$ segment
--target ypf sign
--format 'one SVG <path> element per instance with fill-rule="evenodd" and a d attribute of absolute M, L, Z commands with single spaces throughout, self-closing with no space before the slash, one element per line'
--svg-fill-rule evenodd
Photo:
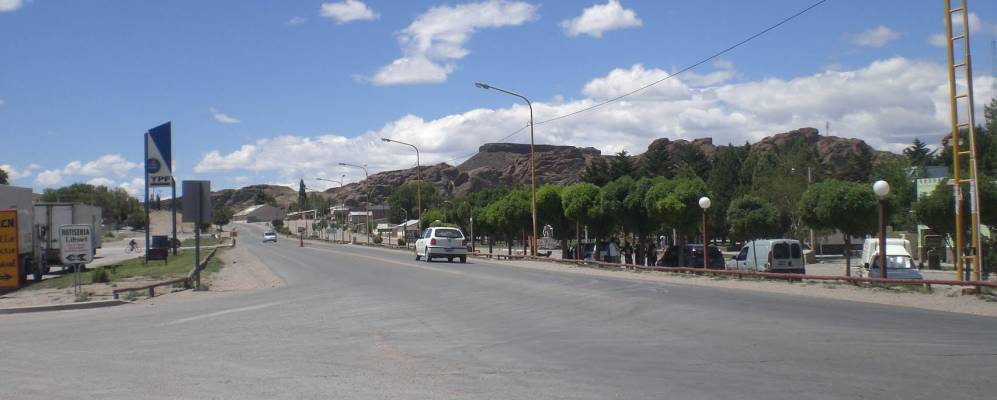
<path fill-rule="evenodd" d="M 171 153 L 171 123 L 167 122 L 148 131 L 145 136 L 146 140 L 146 156 L 145 167 L 148 186 L 152 187 L 159 186 L 171 186 L 173 182 L 172 174 Z"/>
<path fill-rule="evenodd" d="M 67 265 L 80 264 L 84 264 L 92 261 L 93 247 L 92 229 L 90 225 L 82 224 L 73 224 L 59 226 L 60 248 L 62 263 Z"/>

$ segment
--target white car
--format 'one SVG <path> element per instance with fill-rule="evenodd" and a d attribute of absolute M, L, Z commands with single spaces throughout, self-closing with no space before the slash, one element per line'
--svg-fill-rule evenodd
<path fill-rule="evenodd" d="M 273 231 L 267 231 L 263 233 L 263 238 L 262 243 L 271 242 L 277 243 L 277 236 L 275 232 Z"/>
<path fill-rule="evenodd" d="M 467 241 L 460 229 L 447 227 L 432 227 L 425 230 L 420 238 L 415 242 L 415 258 L 417 261 L 424 257 L 426 262 L 431 262 L 433 258 L 445 258 L 451 263 L 456 257 L 462 263 L 466 263 L 467 253 Z"/>

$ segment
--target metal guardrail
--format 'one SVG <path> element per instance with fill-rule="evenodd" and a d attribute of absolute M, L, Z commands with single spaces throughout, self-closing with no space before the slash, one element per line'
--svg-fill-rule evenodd
<path fill-rule="evenodd" d="M 178 278 L 135 287 L 124 288 L 120 288 L 112 290 L 112 299 L 119 299 L 119 295 L 126 292 L 148 290 L 148 297 L 155 297 L 155 288 L 157 287 L 177 284 L 182 282 L 185 286 L 189 287 L 198 268 L 198 267 L 202 269 L 206 267 L 208 262 L 213 258 L 217 250 L 217 247 L 212 249 L 200 264 L 192 268 L 186 277 Z"/>

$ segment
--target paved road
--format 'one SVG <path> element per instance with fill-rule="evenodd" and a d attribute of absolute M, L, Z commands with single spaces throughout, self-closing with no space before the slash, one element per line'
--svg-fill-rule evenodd
<path fill-rule="evenodd" d="M 154 305 L 130 305 L 106 309 L 0 316 L 0 371 L 3 399 L 154 399 L 158 398 L 303 399 L 359 398 L 364 399 L 664 399 L 929 399 L 992 398 L 997 389 L 992 370 L 997 363 L 997 319 L 866 304 L 528 270 L 482 261 L 459 264 L 416 262 L 406 253 L 338 245 L 310 244 L 302 250 L 290 240 L 264 245 L 257 241 L 260 229 L 241 226 L 240 242 L 267 263 L 289 284 L 281 288 Z"/>

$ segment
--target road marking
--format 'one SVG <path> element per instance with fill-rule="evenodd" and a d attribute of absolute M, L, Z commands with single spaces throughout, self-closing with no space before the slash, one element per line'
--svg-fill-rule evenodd
<path fill-rule="evenodd" d="M 199 320 L 229 314 L 257 310 L 285 303 L 287 301 L 282 301 L 280 302 L 274 302 L 244 307 L 225 310 L 212 313 L 206 314 L 175 320 L 164 324 L 165 326 L 177 324 Z"/>

